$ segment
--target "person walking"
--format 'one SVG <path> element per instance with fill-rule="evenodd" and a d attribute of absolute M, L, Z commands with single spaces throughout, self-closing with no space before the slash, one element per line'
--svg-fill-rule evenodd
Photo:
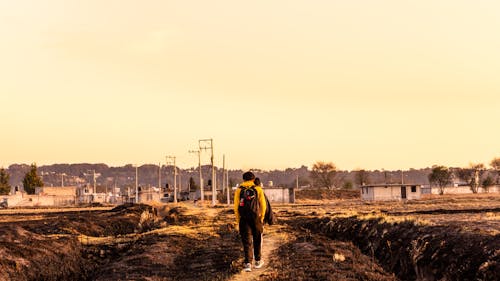
<path fill-rule="evenodd" d="M 235 192 L 234 199 L 234 210 L 238 227 L 242 242 L 244 251 L 244 271 L 248 272 L 252 270 L 252 263 L 254 257 L 255 259 L 255 263 L 254 268 L 258 269 L 262 267 L 264 262 L 261 258 L 263 228 L 266 209 L 266 200 L 262 188 L 254 183 L 255 176 L 251 171 L 243 173 L 243 181 Z"/>

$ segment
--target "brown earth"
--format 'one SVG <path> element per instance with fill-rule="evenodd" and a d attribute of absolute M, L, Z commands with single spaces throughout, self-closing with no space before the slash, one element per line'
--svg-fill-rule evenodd
<path fill-rule="evenodd" d="M 264 237 L 264 268 L 242 273 L 242 247 L 235 227 L 234 216 L 230 207 L 222 206 L 195 205 L 188 203 L 167 206 L 125 205 L 110 210 L 7 214 L 0 213 L 0 280 L 399 280 L 498 280 L 500 248 L 498 196 L 485 197 L 452 198 L 444 197 L 409 203 L 393 202 L 365 203 L 355 199 L 339 199 L 311 200 L 304 204 L 274 206 L 279 222 L 276 226 L 266 226 Z M 474 216 L 475 223 L 481 227 L 460 226 L 469 216 Z M 450 216 L 461 224 L 447 220 Z"/>

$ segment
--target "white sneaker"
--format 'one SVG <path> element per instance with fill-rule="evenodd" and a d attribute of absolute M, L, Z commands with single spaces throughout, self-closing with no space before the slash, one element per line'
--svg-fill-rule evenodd
<path fill-rule="evenodd" d="M 264 261 L 262 260 L 258 261 L 256 261 L 255 264 L 255 266 L 253 266 L 257 269 L 261 268 L 264 264 Z"/>
<path fill-rule="evenodd" d="M 252 271 L 251 270 L 251 265 L 250 263 L 246 263 L 245 262 L 243 271 L 248 272 Z"/>

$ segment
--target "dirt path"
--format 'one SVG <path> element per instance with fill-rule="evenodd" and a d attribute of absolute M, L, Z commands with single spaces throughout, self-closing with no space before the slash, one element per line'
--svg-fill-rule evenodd
<path fill-rule="evenodd" d="M 244 272 L 242 271 L 231 278 L 230 281 L 236 281 L 259 280 L 263 276 L 267 275 L 272 269 L 269 262 L 272 253 L 286 240 L 285 237 L 287 235 L 279 230 L 283 227 L 277 226 L 267 226 L 265 229 L 263 238 L 262 259 L 265 263 L 263 267 L 259 269 L 252 268 L 252 272 Z"/>

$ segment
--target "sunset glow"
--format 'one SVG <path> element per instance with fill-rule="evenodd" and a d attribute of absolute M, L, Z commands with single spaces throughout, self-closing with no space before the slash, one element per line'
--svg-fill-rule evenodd
<path fill-rule="evenodd" d="M 214 138 L 216 165 L 222 166 L 222 154 L 226 155 L 228 167 L 236 169 L 280 169 L 313 164 L 317 160 L 334 162 L 339 169 L 402 169 L 427 167 L 436 164 L 459 167 L 467 166 L 470 162 L 487 164 L 500 154 L 500 16 L 500 1 L 250 1 L 115 1 L 17 0 L 0 2 L 0 116 L 2 123 L 0 167 L 16 163 L 105 163 L 109 165 L 123 165 L 129 163 L 163 163 L 166 155 L 176 155 L 180 167 L 197 166 L 197 158 L 187 150 L 197 149 L 199 139 Z M 206 152 L 202 161 L 209 163 Z"/>

